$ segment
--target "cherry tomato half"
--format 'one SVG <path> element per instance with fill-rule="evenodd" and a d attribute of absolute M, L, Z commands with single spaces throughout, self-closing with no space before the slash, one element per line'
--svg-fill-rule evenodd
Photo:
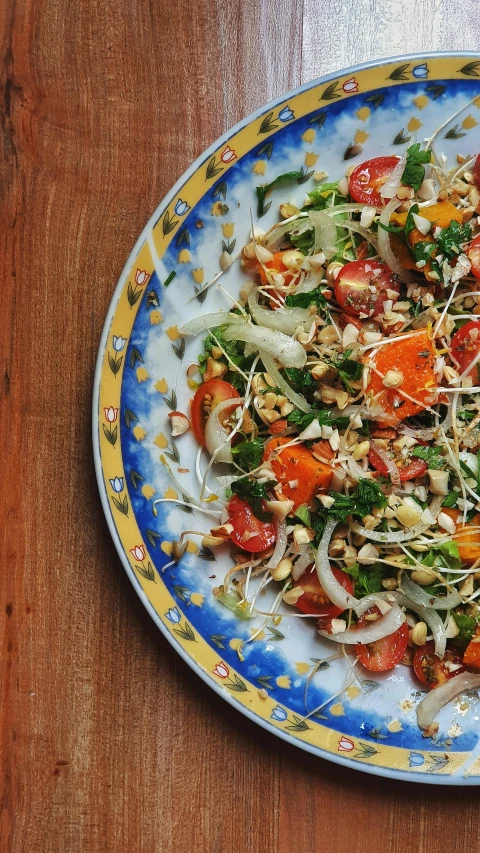
<path fill-rule="evenodd" d="M 454 334 L 451 343 L 451 350 L 454 357 L 458 361 L 460 373 L 464 373 L 480 351 L 480 320 L 468 322 Z M 478 376 L 477 367 L 478 362 L 472 366 L 467 375 L 472 376 L 475 380 Z"/>
<path fill-rule="evenodd" d="M 426 473 L 428 466 L 426 462 L 418 458 L 414 458 L 409 461 L 405 460 L 406 464 L 402 466 L 397 464 L 397 469 L 399 473 L 399 478 L 402 483 L 416 478 L 422 476 Z M 384 477 L 388 477 L 389 473 L 387 465 L 379 453 L 377 448 L 372 444 L 367 457 L 370 464 L 374 469 Z"/>
<path fill-rule="evenodd" d="M 320 583 L 314 564 L 308 567 L 304 573 L 294 585 L 297 588 L 302 588 L 304 592 L 302 596 L 297 600 L 296 607 L 305 613 L 327 618 L 334 618 L 342 612 L 342 609 L 332 603 L 325 593 Z M 332 567 L 333 574 L 336 579 L 349 594 L 353 594 L 353 583 L 351 577 L 335 567 Z"/>
<path fill-rule="evenodd" d="M 438 658 L 435 654 L 434 650 L 435 646 L 433 641 L 429 641 L 423 646 L 417 649 L 414 654 L 413 661 L 413 665 L 415 673 L 421 682 L 432 688 L 439 686 L 464 671 L 463 665 L 451 673 L 446 664 L 447 662 L 457 665 L 462 664 L 462 659 L 460 653 L 453 649 L 447 649 L 443 659 Z"/>
<path fill-rule="evenodd" d="M 385 300 L 397 301 L 400 289 L 398 281 L 387 265 L 368 260 L 348 262 L 340 271 L 335 281 L 335 297 L 340 306 L 348 313 L 355 315 L 375 316 L 384 312 L 384 304 Z"/>
<path fill-rule="evenodd" d="M 194 396 L 191 407 L 192 423 L 192 427 L 197 441 L 200 445 L 205 446 L 205 424 L 209 413 L 222 401 L 234 398 L 240 397 L 240 395 L 233 385 L 225 381 L 217 379 L 211 379 L 202 384 L 197 390 Z M 231 412 L 227 408 L 224 413 L 226 419 Z M 206 405 L 206 397 L 212 400 L 208 399 L 208 405 Z"/>
<path fill-rule="evenodd" d="M 356 202 L 374 206 L 381 207 L 385 205 L 387 200 L 380 195 L 380 189 L 399 161 L 399 158 L 395 156 L 385 156 L 371 159 L 357 166 L 352 173 L 350 177 L 350 194 Z"/>
<path fill-rule="evenodd" d="M 469 671 L 480 672 L 480 642 L 477 642 L 479 633 L 477 628 L 477 636 L 470 642 L 465 650 L 463 657 L 463 664 Z"/>
<path fill-rule="evenodd" d="M 244 550 L 253 553 L 260 552 L 265 550 L 274 544 L 276 537 L 274 525 L 270 523 L 261 521 L 257 519 L 248 503 L 235 495 L 230 500 L 227 507 L 230 522 L 234 528 L 231 537 L 232 541 Z"/>
<path fill-rule="evenodd" d="M 480 279 L 480 234 L 471 242 L 467 251 L 467 255 L 471 263 L 471 267 L 473 275 L 478 279 Z"/>
<path fill-rule="evenodd" d="M 479 154 L 476 159 L 473 172 L 474 176 L 474 180 L 478 188 L 479 186 L 480 188 L 480 154 Z"/>
<path fill-rule="evenodd" d="M 394 633 L 388 636 L 369 644 L 363 645 L 358 645 L 355 647 L 357 658 L 364 667 L 371 671 L 386 671 L 392 669 L 400 662 L 404 655 L 406 650 L 409 636 L 409 628 L 404 622 Z M 370 624 L 365 618 L 366 614 L 359 619 L 358 628 L 362 628 Z M 370 613 L 378 608 L 374 608 Z"/>

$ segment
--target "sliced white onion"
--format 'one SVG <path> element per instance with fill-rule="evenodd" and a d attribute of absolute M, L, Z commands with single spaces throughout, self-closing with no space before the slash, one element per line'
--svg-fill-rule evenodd
<path fill-rule="evenodd" d="M 260 349 L 259 354 L 266 370 L 270 375 L 281 392 L 285 396 L 299 409 L 305 413 L 311 413 L 311 407 L 303 396 L 294 391 L 282 375 L 276 366 L 273 356 L 265 350 Z"/>
<path fill-rule="evenodd" d="M 248 298 L 248 304 L 250 312 L 256 324 L 290 335 L 293 335 L 298 326 L 310 324 L 311 319 L 309 308 L 281 308 L 274 310 L 267 309 L 259 305 L 258 300 L 258 290 L 255 288 L 250 294 Z"/>
<path fill-rule="evenodd" d="M 405 152 L 399 159 L 396 165 L 392 171 L 388 176 L 384 184 L 380 189 L 380 196 L 385 199 L 391 199 L 395 197 L 398 190 L 401 185 L 401 180 L 405 167 L 407 156 Z"/>
<path fill-rule="evenodd" d="M 399 591 L 395 591 L 395 597 L 399 605 L 404 607 L 418 614 L 421 618 L 429 627 L 433 635 L 435 647 L 435 653 L 439 658 L 443 658 L 446 648 L 446 643 L 447 639 L 444 625 L 442 620 L 438 613 L 434 610 L 416 603 L 408 596 Z"/>
<path fill-rule="evenodd" d="M 392 531 L 387 533 L 374 530 L 370 530 L 355 522 L 352 526 L 353 531 L 371 540 L 384 544 L 392 544 L 409 541 L 417 537 L 432 525 L 439 514 L 444 498 L 443 496 L 436 496 L 428 507 L 428 511 L 432 518 L 431 522 L 420 522 L 407 530 Z"/>
<path fill-rule="evenodd" d="M 358 600 L 348 593 L 336 579 L 331 568 L 328 550 L 333 531 L 338 524 L 338 521 L 334 519 L 328 519 L 317 551 L 315 563 L 318 578 L 325 593 L 332 603 L 343 610 L 354 608 L 358 605 Z"/>
<path fill-rule="evenodd" d="M 380 225 L 378 232 L 378 250 L 380 255 L 394 273 L 398 275 L 403 282 L 410 282 L 415 281 L 414 277 L 406 270 L 402 267 L 391 248 L 389 232 L 382 228 L 381 225 L 389 226 L 391 214 L 404 202 L 394 198 L 386 205 L 381 214 L 379 221 Z"/>
<path fill-rule="evenodd" d="M 368 624 L 367 626 L 360 628 L 347 629 L 346 631 L 334 634 L 330 634 L 325 631 L 320 630 L 319 634 L 328 639 L 342 644 L 361 645 L 366 645 L 391 635 L 397 631 L 405 621 L 405 615 L 399 606 L 396 603 L 391 606 L 386 614 L 374 622 Z"/>
<path fill-rule="evenodd" d="M 391 481 L 393 485 L 400 485 L 400 477 L 398 467 L 385 450 L 381 446 L 374 443 L 372 447 L 383 462 L 388 470 L 388 474 L 390 475 Z"/>
<path fill-rule="evenodd" d="M 300 369 L 305 365 L 307 357 L 305 350 L 299 342 L 284 334 L 261 326 L 255 326 L 250 323 L 232 323 L 226 327 L 224 336 L 226 340 L 242 340 L 256 345 L 272 354 L 286 367 L 292 367 Z"/>
<path fill-rule="evenodd" d="M 323 271 L 313 272 L 315 271 L 309 271 L 302 280 L 301 279 L 295 289 L 295 294 L 305 293 L 309 293 L 319 287 L 322 282 L 323 275 Z"/>
<path fill-rule="evenodd" d="M 204 315 L 194 318 L 183 325 L 180 329 L 180 334 L 188 336 L 194 336 L 211 328 L 227 324 L 231 322 L 246 322 L 242 318 L 243 315 L 233 314 L 221 311 Z"/>
<path fill-rule="evenodd" d="M 274 524 L 275 527 L 276 539 L 274 551 L 270 559 L 266 565 L 266 569 L 274 568 L 277 566 L 284 556 L 287 546 L 287 538 L 286 525 L 285 520 L 275 519 Z"/>
<path fill-rule="evenodd" d="M 312 555 L 309 549 L 306 553 L 302 554 L 295 563 L 292 570 L 292 577 L 295 582 L 304 574 L 309 565 L 311 565 L 313 569 L 313 560 Z"/>
<path fill-rule="evenodd" d="M 420 728 L 427 729 L 434 722 L 435 718 L 441 709 L 453 699 L 460 694 L 467 691 L 480 688 L 480 674 L 466 672 L 457 675 L 429 692 L 417 707 L 417 717 Z"/>
<path fill-rule="evenodd" d="M 205 425 L 205 441 L 208 452 L 212 455 L 216 452 L 215 462 L 231 463 L 233 459 L 229 439 L 230 432 L 221 424 L 219 416 L 224 410 L 230 407 L 240 405 L 244 402 L 242 398 L 231 398 L 220 403 L 213 409 L 208 418 Z"/>
<path fill-rule="evenodd" d="M 402 575 L 401 588 L 412 601 L 425 607 L 437 610 L 449 610 L 459 605 L 462 601 L 460 594 L 456 591 L 444 596 L 437 596 L 429 595 L 421 586 L 417 584 L 405 573 Z"/>
<path fill-rule="evenodd" d="M 311 211 L 309 214 L 309 219 L 314 231 L 314 254 L 322 251 L 327 259 L 336 254 L 337 228 L 335 221 L 323 211 Z"/>
<path fill-rule="evenodd" d="M 379 249 L 377 240 L 375 236 L 370 230 L 358 223 L 350 220 L 346 220 L 339 223 L 339 227 L 345 228 L 352 231 L 357 233 L 364 237 L 374 248 L 377 254 L 379 253 Z"/>

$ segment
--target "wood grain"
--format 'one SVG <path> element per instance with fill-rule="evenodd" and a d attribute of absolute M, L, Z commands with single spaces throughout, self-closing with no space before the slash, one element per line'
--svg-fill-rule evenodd
<path fill-rule="evenodd" d="M 103 520 L 93 472 L 90 432 L 90 409 L 96 349 L 114 284 L 137 235 L 162 196 L 194 158 L 226 128 L 263 102 L 311 77 L 358 60 L 409 49 L 475 47 L 475 2 L 380 3 L 344 0 L 315 3 L 310 0 L 195 0 L 187 6 L 160 0 L 4 0 L 0 6 L 0 260 L 3 302 L 0 324 L 2 455 L 0 498 L 4 521 L 0 535 L 0 623 L 3 669 L 0 716 L 1 783 L 0 850 L 10 853 L 171 853 L 178 850 L 214 853 L 362 850 L 376 815 L 383 834 L 377 850 L 440 851 L 447 835 L 456 836 L 457 850 L 478 843 L 477 797 L 472 789 L 440 797 L 436 790 L 376 780 L 315 759 L 276 740 L 226 705 L 189 670 L 151 623 L 125 577 Z M 448 799 L 448 812 L 440 821 L 438 802 Z M 443 27 L 450 16 L 457 26 Z"/>

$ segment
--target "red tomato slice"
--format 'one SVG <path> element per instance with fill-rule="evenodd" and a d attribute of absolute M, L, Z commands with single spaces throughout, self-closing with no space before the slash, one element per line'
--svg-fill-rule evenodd
<path fill-rule="evenodd" d="M 464 666 L 453 672 L 450 672 L 446 665 L 446 661 L 455 664 L 462 664 L 462 659 L 460 653 L 453 649 L 447 649 L 443 659 L 438 658 L 435 654 L 434 650 L 435 646 L 433 641 L 429 641 L 423 646 L 417 649 L 414 654 L 413 661 L 413 665 L 415 673 L 421 682 L 432 688 L 439 686 L 464 671 Z"/>
<path fill-rule="evenodd" d="M 375 316 L 384 312 L 384 304 L 385 300 L 397 301 L 400 289 L 399 283 L 387 265 L 366 259 L 366 260 L 350 262 L 341 269 L 335 281 L 335 296 L 338 303 L 348 313 L 355 315 Z"/>
<path fill-rule="evenodd" d="M 459 364 L 460 373 L 463 373 L 469 366 L 480 351 L 480 320 L 468 322 L 454 334 L 451 343 L 451 350 L 454 357 Z M 471 376 L 476 380 L 478 376 L 477 366 L 478 362 L 469 370 L 467 375 Z"/>
<path fill-rule="evenodd" d="M 478 235 L 471 243 L 467 252 L 467 255 L 471 263 L 472 272 L 475 277 L 480 279 L 480 235 Z"/>
<path fill-rule="evenodd" d="M 409 636 L 409 628 L 404 622 L 393 634 L 369 644 L 365 645 L 359 645 L 355 646 L 357 658 L 367 670 L 380 672 L 392 669 L 400 662 L 404 655 L 406 650 Z M 361 628 L 369 624 L 363 615 L 358 622 L 358 627 Z"/>
<path fill-rule="evenodd" d="M 479 154 L 476 159 L 474 167 L 474 180 L 478 188 L 479 186 L 480 188 L 480 154 Z"/>
<path fill-rule="evenodd" d="M 343 610 L 330 602 L 321 585 L 313 563 L 294 584 L 295 587 L 304 589 L 304 594 L 297 600 L 296 607 L 305 613 L 327 618 L 336 618 Z M 335 567 L 332 567 L 332 571 L 336 579 L 349 594 L 353 594 L 353 583 L 351 577 Z"/>
<path fill-rule="evenodd" d="M 469 670 L 476 672 L 480 672 L 480 643 L 476 641 L 478 637 L 478 628 L 477 631 L 477 635 L 468 645 L 464 652 L 463 661 L 465 667 Z"/>
<path fill-rule="evenodd" d="M 205 423 L 209 413 L 221 402 L 228 399 L 240 397 L 240 395 L 233 385 L 225 381 L 217 379 L 211 379 L 202 384 L 197 390 L 193 399 L 191 409 L 193 431 L 197 440 L 200 445 L 205 446 Z M 208 394 L 211 398 L 208 404 L 208 413 L 205 407 L 205 398 Z M 231 413 L 228 409 L 225 412 L 225 418 Z"/>
<path fill-rule="evenodd" d="M 261 521 L 257 519 L 248 503 L 235 495 L 230 500 L 227 507 L 230 523 L 235 527 L 230 537 L 234 543 L 246 551 L 253 553 L 260 552 L 265 550 L 274 544 L 276 537 L 274 525 L 270 523 Z M 247 537 L 246 534 L 254 534 Z"/>
<path fill-rule="evenodd" d="M 424 475 L 428 469 L 427 463 L 421 459 L 413 458 L 407 464 L 402 467 L 397 465 L 397 469 L 399 473 L 399 478 L 402 483 Z M 384 477 L 388 477 L 389 473 L 388 468 L 374 444 L 372 444 L 368 454 L 368 461 L 374 469 Z"/>
<path fill-rule="evenodd" d="M 378 207 L 383 207 L 387 200 L 380 195 L 380 189 L 399 161 L 399 158 L 395 156 L 385 156 L 371 159 L 357 166 L 352 173 L 350 177 L 350 194 L 356 202 L 371 205 Z"/>

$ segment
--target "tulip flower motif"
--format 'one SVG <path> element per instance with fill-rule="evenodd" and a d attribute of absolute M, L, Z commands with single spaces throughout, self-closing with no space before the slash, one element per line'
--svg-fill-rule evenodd
<path fill-rule="evenodd" d="M 221 161 L 226 164 L 231 162 L 237 158 L 236 153 L 227 145 L 222 152 L 220 156 Z"/>
<path fill-rule="evenodd" d="M 352 77 L 343 84 L 343 91 L 347 94 L 358 93 L 358 84 L 355 78 L 356 77 Z"/>
<path fill-rule="evenodd" d="M 227 678 L 229 675 L 229 669 L 223 661 L 221 661 L 214 667 L 213 673 L 220 678 L 223 679 Z"/>
<path fill-rule="evenodd" d="M 175 215 L 179 216 L 183 216 L 190 210 L 190 206 L 186 202 L 179 198 L 175 206 L 174 211 Z"/>
<path fill-rule="evenodd" d="M 117 336 L 113 335 L 113 348 L 116 353 L 121 352 L 124 348 L 127 341 L 128 340 L 120 336 Z"/>
<path fill-rule="evenodd" d="M 355 745 L 353 741 L 349 738 L 345 736 L 341 736 L 338 742 L 338 752 L 350 752 L 354 749 Z"/>
<path fill-rule="evenodd" d="M 287 104 L 280 112 L 278 116 L 279 120 L 284 123 L 291 121 L 295 118 L 293 111 L 292 111 Z"/>
<path fill-rule="evenodd" d="M 165 614 L 165 618 L 167 618 L 170 622 L 174 624 L 178 624 L 181 620 L 181 616 L 177 608 L 171 608 Z"/>
<path fill-rule="evenodd" d="M 270 718 L 278 722 L 284 722 L 287 718 L 287 713 L 281 706 L 277 705 L 273 710 Z"/>
<path fill-rule="evenodd" d="M 423 765 L 425 761 L 424 757 L 421 753 L 415 752 L 411 752 L 409 756 L 409 761 L 410 767 L 419 767 Z"/>
<path fill-rule="evenodd" d="M 110 479 L 110 484 L 114 492 L 118 494 L 122 492 L 124 488 L 124 478 L 122 477 L 115 477 L 114 479 Z"/>
<path fill-rule="evenodd" d="M 136 285 L 142 287 L 146 285 L 150 277 L 150 274 L 147 274 L 145 270 L 141 270 L 137 268 L 135 276 L 135 281 Z"/>
<path fill-rule="evenodd" d="M 418 79 L 427 78 L 429 71 L 426 63 L 422 64 L 414 67 L 412 72 L 414 77 Z"/>
<path fill-rule="evenodd" d="M 107 408 L 104 408 L 104 412 L 105 418 L 109 423 L 113 423 L 116 421 L 118 414 L 118 408 L 115 408 L 111 406 Z"/>
<path fill-rule="evenodd" d="M 130 549 L 130 552 L 137 561 L 142 562 L 145 560 L 146 556 L 145 549 L 143 545 L 136 545 L 134 548 Z"/>

